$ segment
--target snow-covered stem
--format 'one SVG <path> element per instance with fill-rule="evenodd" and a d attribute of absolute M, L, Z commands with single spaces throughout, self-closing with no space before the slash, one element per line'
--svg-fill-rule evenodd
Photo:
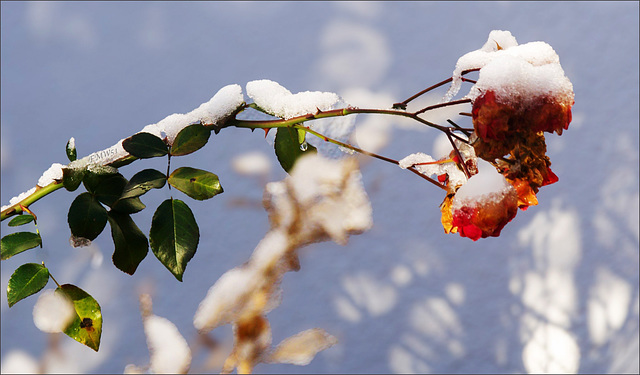
<path fill-rule="evenodd" d="M 4 220 L 9 217 L 27 211 L 23 208 L 25 208 L 47 195 L 63 187 L 62 181 L 58 182 L 54 182 L 44 187 L 37 187 L 34 193 L 28 196 L 21 201 L 7 208 L 0 213 L 0 221 Z"/>
<path fill-rule="evenodd" d="M 266 129 L 284 127 L 296 127 L 304 129 L 310 133 L 330 142 L 363 154 L 398 165 L 398 161 L 360 149 L 327 137 L 301 125 L 306 121 L 357 114 L 380 114 L 407 117 L 443 132 L 449 136 L 464 142 L 468 141 L 453 132 L 460 131 L 464 133 L 463 129 L 458 126 L 450 127 L 436 124 L 422 118 L 419 115 L 430 110 L 442 107 L 468 103 L 468 98 L 455 101 L 441 103 L 424 108 L 416 112 L 408 112 L 404 110 L 390 109 L 373 109 L 349 107 L 335 110 L 320 111 L 291 118 L 259 121 L 253 120 L 243 120 L 232 118 L 214 130 L 219 131 L 223 128 L 230 127 L 257 129 Z M 44 187 L 36 187 L 36 191 L 17 203 L 1 211 L 0 221 L 23 212 L 23 207 L 27 207 L 43 197 L 63 187 L 62 181 L 56 181 Z M 138 159 L 130 155 L 109 163 L 110 166 L 119 167 L 130 163 Z M 414 168 L 406 168 L 412 172 L 442 189 L 446 189 L 443 185 L 419 172 Z M 425 90 L 402 102 L 407 103 L 412 100 L 430 90 L 450 82 L 451 77 Z"/>

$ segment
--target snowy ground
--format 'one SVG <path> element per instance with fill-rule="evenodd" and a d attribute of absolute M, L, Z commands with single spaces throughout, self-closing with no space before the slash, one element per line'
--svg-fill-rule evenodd
<path fill-rule="evenodd" d="M 548 152 L 560 181 L 541 190 L 539 205 L 519 213 L 498 238 L 472 241 L 442 232 L 438 207 L 443 198 L 440 191 L 407 171 L 373 159 L 361 167 L 374 212 L 374 229 L 352 239 L 345 248 L 329 242 L 311 246 L 302 252 L 300 272 L 285 275 L 283 304 L 269 315 L 275 342 L 303 330 L 319 326 L 337 337 L 340 343 L 320 354 L 309 366 L 259 365 L 257 372 L 569 372 L 639 372 L 639 331 L 638 2 L 537 3 L 341 2 L 116 3 L 2 2 L 1 11 L 2 78 L 1 83 L 2 203 L 33 186 L 52 162 L 66 163 L 64 148 L 69 137 L 75 137 L 79 157 L 103 149 L 170 114 L 188 112 L 210 98 L 220 87 L 262 79 L 277 81 L 291 91 L 334 91 L 351 103 L 364 106 L 387 106 L 451 75 L 459 56 L 481 47 L 492 29 L 510 30 L 520 44 L 540 40 L 553 46 L 576 94 L 572 125 L 562 137 L 547 135 Z M 33 205 L 45 246 L 2 262 L 2 301 L 6 301 L 6 284 L 12 272 L 23 263 L 44 261 L 59 282 L 76 284 L 96 297 L 103 309 L 104 330 L 99 354 L 65 337 L 59 337 L 60 354 L 52 368 L 64 372 L 119 373 L 129 364 L 144 365 L 150 361 L 136 295 L 142 291 L 152 292 L 154 313 L 173 322 L 190 344 L 197 339 L 192 317 L 208 289 L 223 272 L 244 262 L 268 229 L 267 215 L 260 204 L 265 183 L 285 177 L 262 133 L 228 129 L 215 136 L 196 154 L 172 160 L 172 166 L 189 165 L 218 173 L 226 193 L 206 202 L 189 201 L 203 233 L 200 246 L 181 284 L 150 254 L 132 278 L 111 265 L 112 242 L 106 230 L 90 248 L 71 249 L 65 214 L 75 195 L 61 190 Z M 45 352 L 49 338 L 33 325 L 32 313 L 35 296 L 11 307 L 1 302 L 1 365 L 20 352 L 39 360 Z M 437 133 L 390 118 L 360 115 L 357 129 L 389 128 L 381 153 L 399 159 L 414 152 L 430 152 L 441 143 Z M 272 171 L 264 178 L 244 177 L 232 168 L 233 157 L 256 151 L 269 157 Z M 133 217 L 147 233 L 154 207 L 170 195 L 166 189 L 142 197 L 148 209 Z M 120 170 L 128 178 L 142 168 L 163 168 L 164 160 L 141 161 Z M 193 371 L 201 370 L 203 352 L 195 352 Z M 213 332 L 221 340 L 229 339 L 230 330 Z M 3 222 L 2 235 L 12 232 Z"/>

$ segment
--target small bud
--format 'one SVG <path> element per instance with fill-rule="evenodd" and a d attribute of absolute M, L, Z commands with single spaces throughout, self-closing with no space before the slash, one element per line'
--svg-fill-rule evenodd
<path fill-rule="evenodd" d="M 77 153 L 75 145 L 75 141 L 74 137 L 71 137 L 67 143 L 66 146 L 66 152 L 68 159 L 72 162 L 76 160 L 77 158 Z"/>

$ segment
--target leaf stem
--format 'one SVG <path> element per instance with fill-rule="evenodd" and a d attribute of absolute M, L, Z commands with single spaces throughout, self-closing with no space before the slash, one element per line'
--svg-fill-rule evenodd
<path fill-rule="evenodd" d="M 57 281 L 53 276 L 50 271 L 49 269 L 49 276 L 54 282 L 58 287 L 59 288 L 61 287 L 59 283 Z M 43 261 L 42 264 L 42 265 L 46 267 Z"/>

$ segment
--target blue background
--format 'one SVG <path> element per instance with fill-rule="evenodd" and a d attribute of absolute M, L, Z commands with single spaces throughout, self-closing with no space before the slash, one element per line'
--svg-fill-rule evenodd
<path fill-rule="evenodd" d="M 538 205 L 518 214 L 499 237 L 475 242 L 442 232 L 438 207 L 443 194 L 408 172 L 374 159 L 362 164 L 363 179 L 374 210 L 374 228 L 343 247 L 330 243 L 312 245 L 301 252 L 302 271 L 285 275 L 283 304 L 269 314 L 275 343 L 302 330 L 319 326 L 339 338 L 340 344 L 318 355 L 309 366 L 259 365 L 257 372 L 524 372 L 529 371 L 638 372 L 639 271 L 638 104 L 638 2 L 255 2 L 143 2 L 1 2 L 1 138 L 2 144 L 1 203 L 36 185 L 37 179 L 53 162 L 65 163 L 64 145 L 73 135 L 80 157 L 105 148 L 172 113 L 191 111 L 227 84 L 270 78 L 292 91 L 332 91 L 346 97 L 356 89 L 397 102 L 450 75 L 459 56 L 483 46 L 491 29 L 510 30 L 519 43 L 542 40 L 554 47 L 576 93 L 573 122 L 564 136 L 547 135 L 548 152 L 560 181 L 541 190 Z M 49 370 L 77 372 L 122 372 L 127 364 L 147 365 L 148 353 L 137 301 L 138 292 L 152 292 L 155 313 L 172 321 L 194 348 L 193 372 L 204 370 L 204 348 L 197 349 L 193 315 L 209 287 L 227 270 L 244 262 L 268 229 L 267 216 L 260 204 L 265 180 L 238 175 L 231 167 L 232 158 L 253 150 L 267 154 L 274 165 L 266 181 L 285 177 L 261 132 L 228 129 L 213 137 L 205 149 L 172 162 L 172 167 L 187 165 L 218 173 L 226 193 L 203 203 L 182 197 L 192 208 L 202 231 L 199 250 L 180 283 L 150 254 L 132 278 L 111 266 L 112 242 L 107 232 L 89 248 L 71 249 L 65 214 L 75 195 L 61 190 L 33 205 L 45 246 L 2 262 L 2 301 L 10 275 L 21 263 L 45 261 L 58 281 L 75 284 L 92 294 L 103 305 L 104 329 L 100 353 L 60 336 L 58 360 L 48 363 Z M 10 308 L 1 303 L 1 358 L 18 349 L 41 361 L 47 352 L 48 336 L 35 328 L 31 317 L 35 296 Z M 390 129 L 388 145 L 379 153 L 398 159 L 416 151 L 430 153 L 438 133 L 379 118 Z M 134 216 L 143 231 L 148 232 L 153 208 L 170 195 L 166 188 L 143 197 L 148 209 Z M 163 161 L 140 161 L 121 170 L 127 179 L 143 168 L 163 168 Z M 229 327 L 211 333 L 222 342 L 231 340 Z M 1 235 L 12 232 L 4 223 Z M 360 115 L 357 122 L 373 120 Z"/>

